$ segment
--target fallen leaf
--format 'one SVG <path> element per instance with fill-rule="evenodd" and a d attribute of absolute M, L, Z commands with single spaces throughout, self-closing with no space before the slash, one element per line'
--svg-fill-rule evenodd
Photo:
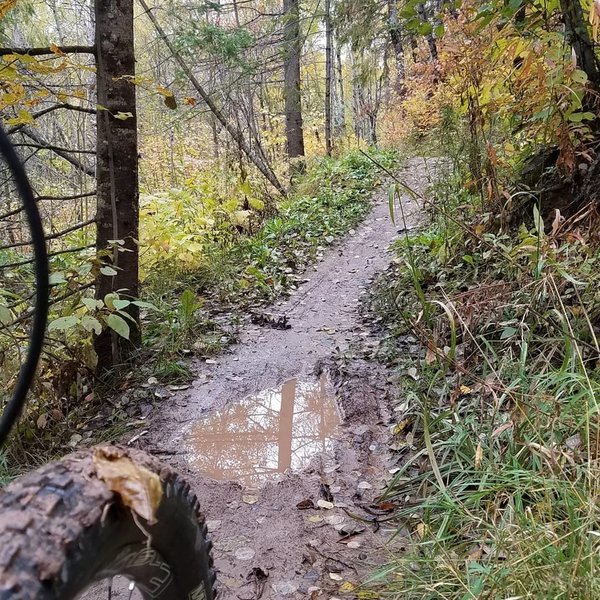
<path fill-rule="evenodd" d="M 286 582 L 281 582 L 272 586 L 273 590 L 277 593 L 283 596 L 293 595 L 298 589 L 298 585 L 291 581 Z"/>
<path fill-rule="evenodd" d="M 342 515 L 327 515 L 325 518 L 325 522 L 329 525 L 340 525 L 347 519 Z"/>
<path fill-rule="evenodd" d="M 427 525 L 425 523 L 421 522 L 419 522 L 416 528 L 416 532 L 419 539 L 423 539 L 428 529 Z"/>
<path fill-rule="evenodd" d="M 235 558 L 239 560 L 244 561 L 252 560 L 255 555 L 255 551 L 251 548 L 247 547 L 243 547 L 236 550 L 234 554 Z"/>
<path fill-rule="evenodd" d="M 474 465 L 476 469 L 480 469 L 483 458 L 483 448 L 481 442 L 479 442 L 477 446 L 475 457 L 475 463 Z"/>
<path fill-rule="evenodd" d="M 348 581 L 346 581 L 340 586 L 339 591 L 343 593 L 348 593 L 352 592 L 356 589 L 355 585 Z"/>
<path fill-rule="evenodd" d="M 156 474 L 142 466 L 137 464 L 118 450 L 100 447 L 94 450 L 93 459 L 98 479 L 104 482 L 110 490 L 119 495 L 124 505 L 130 508 L 150 524 L 156 523 L 156 512 L 161 503 L 163 491 L 160 477 Z"/>
<path fill-rule="evenodd" d="M 247 504 L 252 505 L 258 502 L 258 496 L 249 494 L 247 494 L 242 496 L 242 501 Z"/>
<path fill-rule="evenodd" d="M 331 502 L 325 500 L 319 499 L 317 502 L 318 507 L 322 508 L 323 509 L 329 510 L 334 508 L 334 504 Z"/>
<path fill-rule="evenodd" d="M 316 508 L 314 503 L 312 499 L 306 499 L 299 502 L 295 507 L 299 510 L 305 510 L 312 509 Z"/>
<path fill-rule="evenodd" d="M 357 549 L 361 547 L 362 545 L 363 544 L 359 541 L 354 540 L 349 542 L 346 545 L 346 547 L 353 549 Z"/>
<path fill-rule="evenodd" d="M 476 545 L 469 553 L 467 559 L 469 561 L 477 561 L 481 559 L 483 555 L 483 549 L 480 545 Z"/>
<path fill-rule="evenodd" d="M 205 523 L 207 527 L 209 532 L 213 532 L 217 530 L 221 527 L 223 521 L 219 520 L 207 520 Z"/>
<path fill-rule="evenodd" d="M 362 481 L 357 485 L 358 489 L 364 490 L 368 489 L 372 489 L 372 485 L 370 484 L 366 481 Z"/>
<path fill-rule="evenodd" d="M 343 577 L 337 573 L 330 572 L 329 575 L 330 579 L 334 580 L 335 581 L 343 581 Z"/>
<path fill-rule="evenodd" d="M 352 522 L 350 523 L 346 523 L 336 528 L 341 536 L 343 536 L 346 538 L 352 537 L 361 533 L 365 531 L 365 527 L 359 525 L 356 523 Z"/>

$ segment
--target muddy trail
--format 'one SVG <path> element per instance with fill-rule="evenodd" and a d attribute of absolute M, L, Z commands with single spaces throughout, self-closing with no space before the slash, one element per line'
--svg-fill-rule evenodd
<path fill-rule="evenodd" d="M 368 287 L 370 280 L 390 263 L 389 245 L 399 236 L 399 229 L 390 218 L 386 186 L 374 194 L 372 211 L 362 223 L 306 273 L 304 282 L 290 298 L 268 309 L 275 318 L 286 317 L 291 329 L 276 329 L 266 322 L 244 328 L 237 344 L 215 360 L 197 364 L 197 377 L 190 388 L 166 399 L 137 444 L 173 464 L 186 475 L 199 498 L 209 524 L 218 576 L 219 599 L 228 600 L 292 598 L 332 598 L 348 592 L 376 565 L 385 561 L 392 546 L 402 543 L 385 524 L 371 522 L 374 516 L 367 511 L 389 478 L 387 452 L 390 394 L 385 371 L 372 365 L 358 365 L 350 377 L 340 377 L 332 366 L 331 356 L 342 354 L 352 340 L 369 338 L 358 313 L 361 293 Z M 432 177 L 432 164 L 413 158 L 401 174 L 402 181 L 422 193 Z M 409 229 L 418 226 L 420 207 L 407 196 L 402 199 Z"/>

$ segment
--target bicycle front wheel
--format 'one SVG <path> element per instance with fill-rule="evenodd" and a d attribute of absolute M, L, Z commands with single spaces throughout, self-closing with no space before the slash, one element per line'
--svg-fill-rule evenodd
<path fill-rule="evenodd" d="M 9 484 L 0 494 L 0 600 L 70 600 L 80 597 L 94 582 L 121 575 L 131 580 L 145 599 L 170 600 L 212 600 L 214 579 L 207 529 L 196 498 L 183 478 L 155 458 L 131 449 L 104 447 L 100 451 L 118 454 L 159 476 L 162 494 L 154 525 L 135 515 L 116 492 L 112 491 L 98 475 L 93 451 L 80 452 L 45 466 Z"/>

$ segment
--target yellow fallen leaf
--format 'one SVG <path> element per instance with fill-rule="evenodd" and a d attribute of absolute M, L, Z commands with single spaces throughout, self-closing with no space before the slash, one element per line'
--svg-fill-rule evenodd
<path fill-rule="evenodd" d="M 109 489 L 119 495 L 124 505 L 128 507 L 151 524 L 156 523 L 156 512 L 161 503 L 163 490 L 159 476 L 141 465 L 137 465 L 130 459 L 117 449 L 103 448 L 96 448 L 94 452 L 93 459 L 98 479 L 104 482 Z"/>
<path fill-rule="evenodd" d="M 356 588 L 356 586 L 352 583 L 348 581 L 346 581 L 340 586 L 339 591 L 343 593 L 349 593 L 353 592 Z"/>
<path fill-rule="evenodd" d="M 476 469 L 479 469 L 481 465 L 483 457 L 483 448 L 481 443 L 478 443 L 477 449 L 476 450 L 475 461 L 475 465 L 474 465 Z"/>

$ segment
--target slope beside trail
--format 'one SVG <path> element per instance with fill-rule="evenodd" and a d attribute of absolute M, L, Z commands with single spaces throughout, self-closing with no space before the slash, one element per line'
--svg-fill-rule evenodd
<path fill-rule="evenodd" d="M 190 388 L 164 401 L 138 445 L 170 462 L 186 475 L 200 500 L 211 530 L 221 599 L 334 598 L 348 592 L 374 565 L 385 561 L 392 532 L 371 519 L 364 509 L 381 491 L 388 473 L 386 464 L 388 396 L 384 378 L 376 369 L 348 382 L 333 394 L 330 381 L 317 379 L 330 357 L 346 349 L 350 340 L 363 334 L 358 309 L 360 296 L 375 275 L 385 269 L 391 260 L 389 247 L 404 227 L 417 227 L 421 210 L 416 201 L 405 195 L 402 200 L 407 223 L 402 223 L 398 213 L 396 226 L 390 218 L 387 190 L 383 188 L 374 193 L 372 210 L 364 221 L 305 274 L 305 280 L 290 298 L 271 307 L 270 314 L 287 317 L 291 329 L 283 330 L 249 324 L 241 333 L 238 343 L 214 361 L 198 364 L 198 376 Z M 399 176 L 415 191 L 424 192 L 432 180 L 435 163 L 412 158 Z M 292 432 L 304 384 L 314 387 L 303 414 L 306 431 Z M 249 409 L 245 398 L 272 398 L 279 388 L 278 412 Z M 266 461 L 275 451 L 274 477 L 248 476 L 259 461 Z M 276 474 L 278 466 L 293 465 L 300 455 L 303 469 Z M 313 412 L 318 413 L 321 437 L 312 440 Z M 290 447 L 295 434 L 312 441 Z M 283 431 L 285 406 L 289 406 L 289 431 Z M 222 453 L 223 431 L 232 444 Z M 364 521 L 356 521 L 355 515 L 365 515 Z M 244 419 L 258 422 L 248 427 Z M 214 479 L 220 471 L 225 480 Z"/>

